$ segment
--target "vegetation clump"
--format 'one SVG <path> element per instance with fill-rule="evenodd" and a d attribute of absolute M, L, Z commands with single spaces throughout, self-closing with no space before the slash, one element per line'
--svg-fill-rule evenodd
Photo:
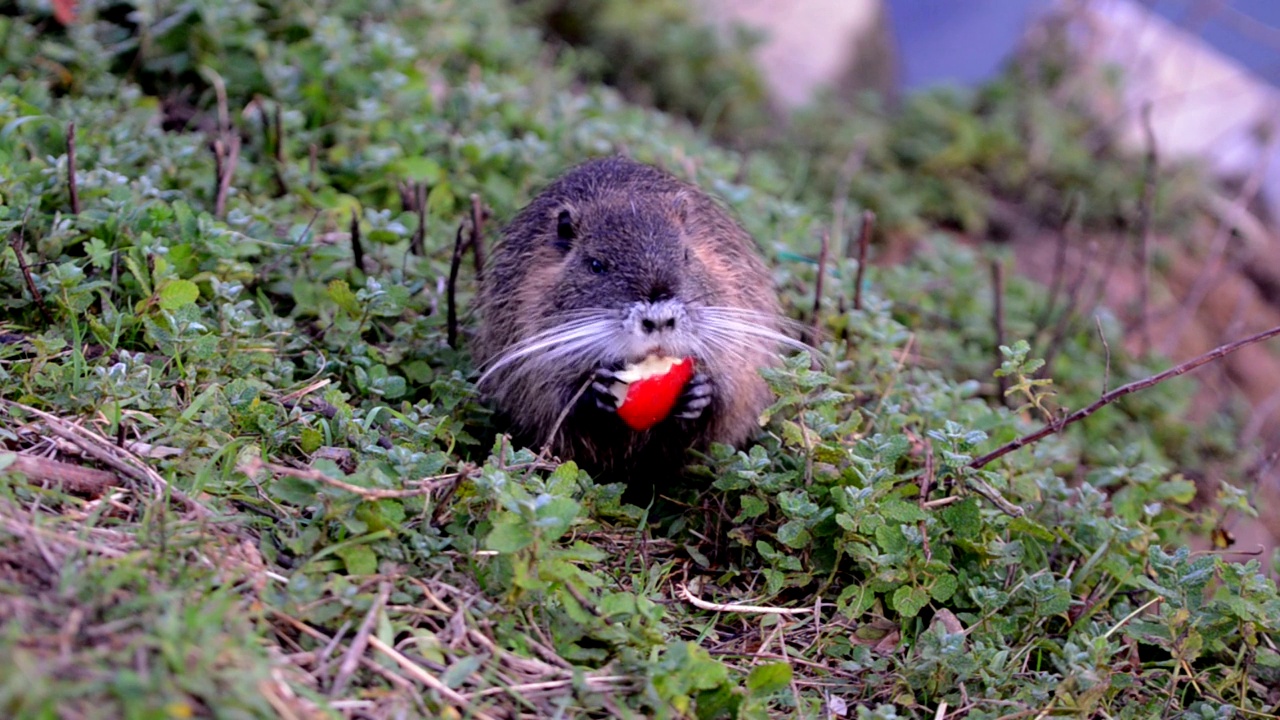
<path fill-rule="evenodd" d="M 0 710 L 6 717 L 823 717 L 1219 717 L 1276 715 L 1280 680 L 1280 596 L 1257 560 L 1242 565 L 1184 547 L 1188 536 L 1253 510 L 1229 482 L 1206 504 L 1180 469 L 1231 452 L 1231 426 L 1193 431 L 1180 419 L 1188 380 L 1165 383 L 990 464 L 979 456 L 1090 402 L 1105 376 L 1117 384 L 1150 374 L 1144 361 L 1106 353 L 1092 325 L 1062 339 L 1050 382 L 1027 341 L 1049 298 L 1040 289 L 1010 278 L 1002 296 L 1007 323 L 997 331 L 985 258 L 940 234 L 911 262 L 862 274 L 850 258 L 818 250 L 831 221 L 831 186 L 795 184 L 784 152 L 728 152 L 672 117 L 625 102 L 616 91 L 579 81 L 569 59 L 548 60 L 538 33 L 498 0 L 221 2 L 90 6 L 67 28 L 24 1 L 0 14 L 0 494 Z M 582 157 L 621 152 L 662 165 L 722 197 L 765 247 L 790 316 L 813 323 L 815 274 L 824 272 L 820 365 L 801 354 L 766 373 L 778 400 L 763 413 L 761 441 L 739 451 L 719 446 L 694 467 L 702 482 L 646 509 L 621 502 L 622 489 L 504 440 L 477 401 L 467 345 L 476 282 L 458 247 L 477 248 L 547 180 Z M 928 189 L 903 185 L 901 218 L 930 227 Z M 938 117 L 963 126 L 973 109 L 932 98 Z M 1100 326 L 1118 349 L 1115 321 Z M 869 140 L 867 155 L 896 152 Z"/>

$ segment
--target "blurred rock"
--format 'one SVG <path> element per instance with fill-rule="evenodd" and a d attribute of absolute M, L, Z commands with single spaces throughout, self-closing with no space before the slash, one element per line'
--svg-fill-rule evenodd
<path fill-rule="evenodd" d="M 700 6 L 708 22 L 726 31 L 742 26 L 763 39 L 755 51 L 773 106 L 784 112 L 802 106 L 822 91 L 829 91 L 839 98 L 851 100 L 861 91 L 874 90 L 888 98 L 894 94 L 897 78 L 896 51 L 884 0 L 701 0 Z"/>
<path fill-rule="evenodd" d="M 1161 160 L 1199 160 L 1216 175 L 1234 184 L 1257 187 L 1264 214 L 1273 221 L 1280 216 L 1280 160 L 1276 141 L 1280 112 L 1280 92 L 1199 38 L 1183 30 L 1133 0 L 1058 0 L 1056 8 L 1030 30 L 1025 48 L 1053 48 L 1059 38 L 1064 38 L 1080 65 L 1079 79 L 1090 88 L 1090 98 L 1100 119 L 1115 121 L 1114 129 L 1123 144 L 1141 153 L 1147 149 L 1141 120 L 1143 108 L 1149 105 L 1152 130 Z M 1097 92 L 1105 84 L 1097 82 L 1118 70 L 1121 80 L 1118 93 Z"/>

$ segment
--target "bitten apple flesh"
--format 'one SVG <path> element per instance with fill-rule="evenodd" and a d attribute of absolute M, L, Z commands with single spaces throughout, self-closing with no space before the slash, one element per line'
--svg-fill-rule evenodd
<path fill-rule="evenodd" d="M 637 431 L 647 430 L 668 416 L 672 411 L 682 390 L 694 374 L 694 358 L 679 358 L 650 355 L 643 360 L 626 367 L 615 375 L 617 380 L 611 389 L 618 401 L 617 414 L 628 426 Z"/>

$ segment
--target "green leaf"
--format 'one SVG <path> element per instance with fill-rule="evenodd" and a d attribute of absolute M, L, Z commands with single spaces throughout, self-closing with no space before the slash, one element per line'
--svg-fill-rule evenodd
<path fill-rule="evenodd" d="M 803 549 L 810 543 L 810 535 L 803 522 L 797 520 L 793 520 L 782 525 L 777 532 L 777 537 L 778 541 L 789 547 L 797 549 Z"/>
<path fill-rule="evenodd" d="M 923 607 L 929 603 L 929 595 L 921 588 L 909 586 L 901 586 L 893 593 L 893 607 L 905 618 L 915 617 Z"/>
<path fill-rule="evenodd" d="M 746 687 L 749 693 L 754 696 L 766 696 L 788 688 L 792 680 L 793 670 L 788 662 L 782 661 L 756 666 L 751 670 L 746 680 Z"/>
<path fill-rule="evenodd" d="M 486 539 L 486 545 L 489 549 L 504 553 L 514 553 L 532 544 L 534 537 L 532 530 L 523 518 L 513 513 L 507 512 L 500 515 L 494 523 L 493 527 Z"/>
<path fill-rule="evenodd" d="M 173 203 L 172 207 L 181 232 L 182 239 L 189 242 L 195 239 L 198 234 L 198 220 L 188 204 L 181 201 Z"/>
<path fill-rule="evenodd" d="M 367 545 L 360 544 L 347 546 L 336 550 L 336 554 L 342 559 L 348 575 L 359 576 L 376 574 L 377 570 L 377 554 Z"/>
<path fill-rule="evenodd" d="M 309 454 L 313 453 L 322 446 L 324 438 L 323 433 L 314 428 L 307 427 L 302 429 L 299 435 L 299 445 L 303 452 Z"/>
<path fill-rule="evenodd" d="M 547 540 L 554 540 L 565 534 L 578 515 L 581 509 L 580 505 L 571 498 L 563 497 L 556 497 L 543 502 L 536 510 L 537 523 L 542 537 Z"/>
<path fill-rule="evenodd" d="M 556 468 L 546 481 L 546 487 L 548 492 L 555 495 L 567 495 L 575 491 L 578 487 L 579 468 L 573 461 L 568 461 Z"/>
<path fill-rule="evenodd" d="M 449 666 L 440 676 L 440 681 L 453 690 L 459 687 L 483 665 L 483 659 L 478 656 L 468 656 L 460 659 Z"/>
<path fill-rule="evenodd" d="M 438 183 L 443 176 L 443 171 L 439 163 L 429 158 L 423 157 L 412 157 L 399 159 L 388 168 L 394 174 L 408 181 L 429 184 Z"/>
<path fill-rule="evenodd" d="M 754 495 L 742 495 L 739 499 L 741 509 L 738 515 L 734 518 L 734 522 L 740 524 L 747 520 L 763 515 L 768 509 L 768 505 L 765 501 Z"/>
<path fill-rule="evenodd" d="M 982 528 L 980 509 L 978 501 L 975 497 L 969 497 L 960 502 L 943 508 L 941 512 L 942 522 L 949 527 L 957 538 L 964 539 L 974 538 L 978 536 Z"/>
<path fill-rule="evenodd" d="M 698 720 L 712 720 L 720 718 L 737 718 L 744 699 L 743 693 L 725 683 L 712 689 L 700 692 L 696 696 L 696 707 L 695 712 Z"/>
<path fill-rule="evenodd" d="M 842 590 L 836 601 L 837 608 L 847 619 L 855 619 L 859 617 L 873 606 L 875 602 L 875 593 L 867 587 L 858 585 L 849 585 Z"/>
<path fill-rule="evenodd" d="M 316 492 L 316 486 L 311 482 L 292 476 L 284 476 L 275 480 L 270 487 L 271 494 L 287 503 L 300 507 L 305 507 L 315 502 Z"/>
<path fill-rule="evenodd" d="M 363 312 L 362 306 L 345 280 L 336 279 L 329 282 L 327 289 L 327 296 L 351 317 L 359 317 Z"/>
<path fill-rule="evenodd" d="M 1259 666 L 1269 668 L 1280 668 L 1280 653 L 1267 647 L 1259 647 L 1256 657 L 1256 661 Z"/>
<path fill-rule="evenodd" d="M 1024 516 L 1015 518 L 1009 523 L 1009 528 L 1011 535 L 1015 537 L 1019 535 L 1028 536 L 1046 542 L 1051 542 L 1056 539 L 1054 534 L 1042 525 Z"/>
<path fill-rule="evenodd" d="M 906 551 L 908 545 L 899 525 L 881 525 L 874 533 L 877 545 L 886 553 L 900 553 Z"/>
<path fill-rule="evenodd" d="M 385 498 L 375 501 L 361 503 L 355 510 L 355 517 L 365 523 L 371 531 L 385 530 L 398 531 L 403 524 L 406 514 L 402 502 L 394 499 Z"/>
<path fill-rule="evenodd" d="M 177 279 L 169 281 L 163 284 L 159 291 L 159 306 L 165 310 L 172 311 L 195 302 L 199 296 L 199 290 L 196 284 L 188 280 Z"/>
<path fill-rule="evenodd" d="M 888 500 L 880 504 L 880 512 L 887 520 L 899 523 L 915 523 L 927 518 L 927 513 L 916 505 L 899 500 Z"/>
<path fill-rule="evenodd" d="M 945 574 L 936 579 L 931 589 L 931 595 L 934 601 L 943 603 L 950 599 L 958 588 L 958 580 L 956 576 L 951 574 Z"/>

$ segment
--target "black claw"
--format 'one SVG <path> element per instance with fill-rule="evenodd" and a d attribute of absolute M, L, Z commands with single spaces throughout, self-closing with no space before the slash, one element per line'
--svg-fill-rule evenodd
<path fill-rule="evenodd" d="M 700 372 L 695 374 L 683 391 L 672 414 L 678 419 L 693 420 L 699 418 L 710 404 L 712 399 L 713 389 L 709 376 Z"/>
<path fill-rule="evenodd" d="M 608 412 L 616 412 L 618 400 L 611 390 L 617 379 L 614 371 L 604 368 L 598 368 L 589 389 L 598 409 Z"/>

